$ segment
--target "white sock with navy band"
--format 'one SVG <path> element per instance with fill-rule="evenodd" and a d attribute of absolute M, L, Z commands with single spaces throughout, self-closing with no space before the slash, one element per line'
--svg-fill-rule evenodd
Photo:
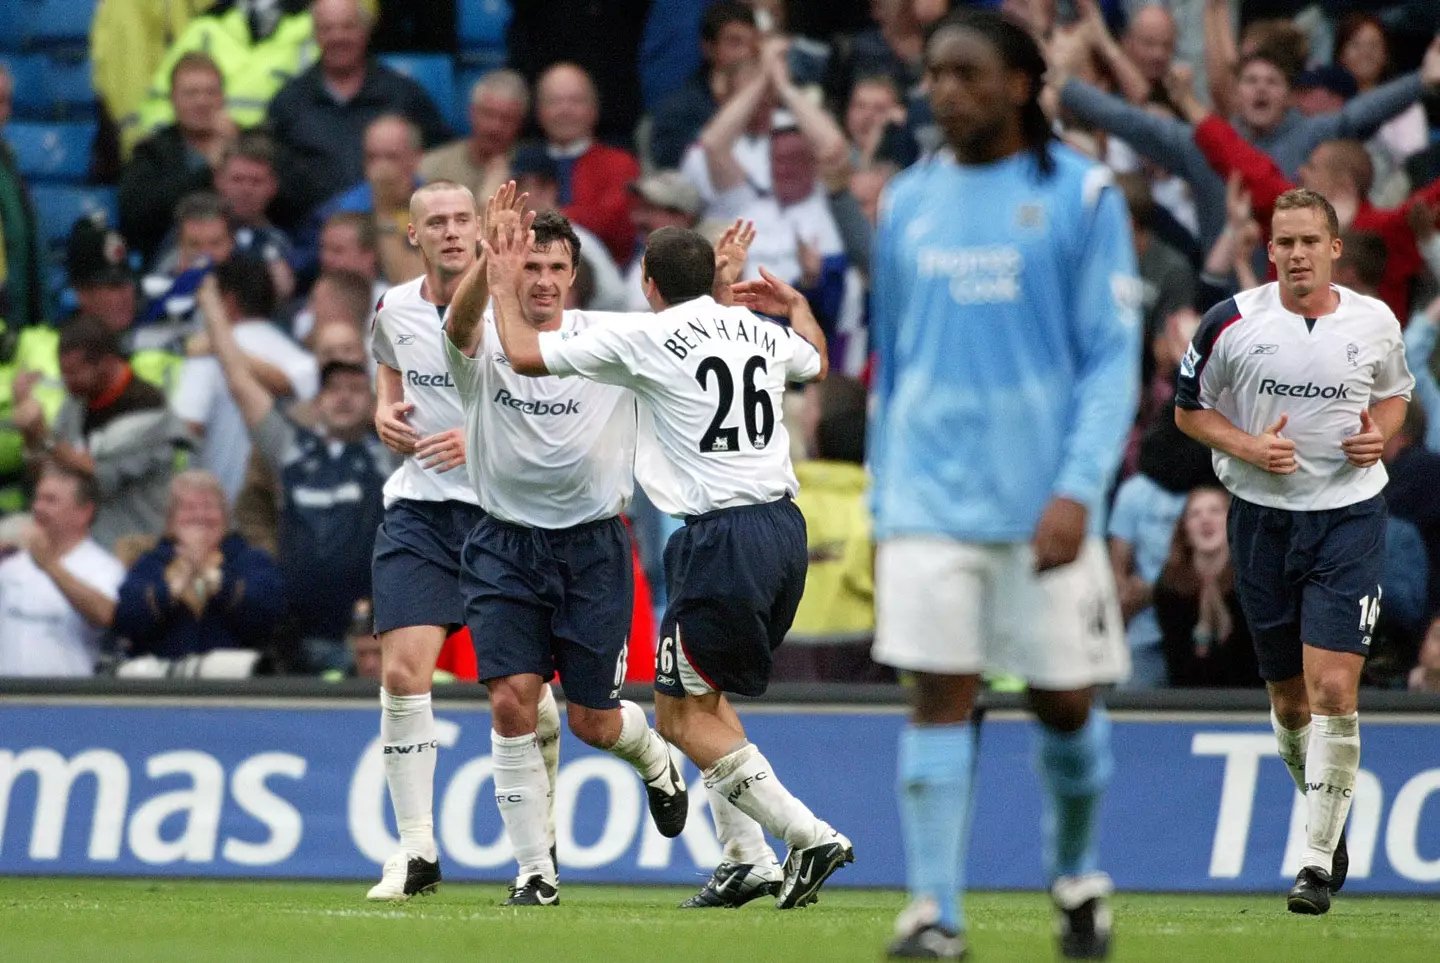
<path fill-rule="evenodd" d="M 380 697 L 382 709 L 380 733 L 383 750 L 383 766 L 403 850 L 429 861 L 438 859 L 433 829 L 433 790 L 438 746 L 430 693 L 397 697 L 381 688 Z"/>
<path fill-rule="evenodd" d="M 818 818 L 780 783 L 771 766 L 755 745 L 747 743 L 719 760 L 703 773 L 707 790 L 712 789 L 793 849 L 806 849 L 829 839 L 835 834 L 831 826 Z"/>
<path fill-rule="evenodd" d="M 550 788 L 535 733 L 514 737 L 505 737 L 491 730 L 492 774 L 497 804 L 519 867 L 518 879 L 539 872 L 552 884 L 557 876 L 549 852 L 550 842 L 547 813 L 547 802 Z"/>
<path fill-rule="evenodd" d="M 1308 818 L 1308 840 L 1300 865 L 1317 867 L 1329 874 L 1332 870 L 1333 855 L 1350 809 L 1360 758 L 1360 743 L 1357 712 L 1340 716 L 1312 715 L 1310 743 L 1306 760 L 1306 798 Z"/>

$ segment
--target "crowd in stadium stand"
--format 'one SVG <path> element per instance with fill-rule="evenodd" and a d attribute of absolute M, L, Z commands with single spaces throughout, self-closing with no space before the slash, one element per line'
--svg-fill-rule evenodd
<path fill-rule="evenodd" d="M 536 209 L 557 208 L 574 222 L 584 252 L 570 307 L 645 311 L 638 256 L 648 232 L 672 224 L 715 235 L 737 217 L 757 225 L 746 276 L 764 266 L 803 291 L 828 334 L 833 377 L 786 402 L 812 556 L 804 603 L 776 666 L 777 679 L 868 683 L 893 677 L 867 657 L 873 626 L 873 556 L 865 498 L 867 280 L 873 226 L 887 179 L 933 154 L 939 141 L 923 91 L 925 29 L 962 0 L 525 0 L 413 4 L 380 0 L 193 0 L 185 4 L 100 0 L 84 23 L 43 15 L 0 38 L 0 676 L 298 673 L 377 678 L 378 650 L 368 631 L 369 559 L 391 456 L 373 433 L 369 325 L 378 294 L 424 271 L 406 232 L 410 191 L 431 179 L 458 180 L 482 199 L 513 177 Z M 1435 349 L 1440 326 L 1440 5 L 1430 0 L 1003 0 L 1042 41 L 1050 64 L 1046 102 L 1065 144 L 1109 164 L 1129 206 L 1143 292 L 1142 400 L 1107 524 L 1111 555 L 1134 662 L 1132 687 L 1260 685 L 1248 630 L 1236 599 L 1225 526 L 1229 495 L 1217 484 L 1208 452 L 1173 426 L 1174 376 L 1204 310 L 1268 276 L 1264 243 L 1274 199 L 1293 183 L 1319 190 L 1339 211 L 1345 246 L 1336 281 L 1387 302 L 1400 318 L 1417 387 L 1405 427 L 1385 452 L 1390 516 L 1382 613 L 1365 680 L 1373 686 L 1440 691 L 1440 390 Z M 629 513 L 639 579 L 630 668 L 645 679 L 663 590 L 659 553 L 674 524 L 639 497 Z M 305 450 L 350 445 L 343 477 L 315 479 Z M 463 632 L 446 648 L 444 674 L 474 678 Z"/>

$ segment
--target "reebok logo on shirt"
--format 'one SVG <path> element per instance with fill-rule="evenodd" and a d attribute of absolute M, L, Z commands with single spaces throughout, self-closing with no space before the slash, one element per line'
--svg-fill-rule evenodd
<path fill-rule="evenodd" d="M 455 387 L 455 382 L 449 373 L 442 374 L 431 374 L 423 373 L 408 369 L 406 373 L 408 384 L 412 386 L 435 387 Z"/>
<path fill-rule="evenodd" d="M 525 414 L 541 416 L 560 416 L 578 414 L 581 406 L 576 400 L 572 399 L 563 402 L 525 401 L 512 395 L 507 389 L 501 388 L 493 398 L 494 403 Z"/>
<path fill-rule="evenodd" d="M 1262 379 L 1258 394 L 1266 394 L 1298 398 L 1311 398 L 1348 400 L 1348 385 L 1322 386 L 1309 382 L 1302 384 L 1292 384 L 1280 383 L 1273 379 Z"/>

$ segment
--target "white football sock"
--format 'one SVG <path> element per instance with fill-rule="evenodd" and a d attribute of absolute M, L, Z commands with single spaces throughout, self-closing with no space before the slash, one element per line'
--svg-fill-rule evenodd
<path fill-rule="evenodd" d="M 560 751 L 560 715 L 552 686 L 544 683 L 538 705 L 536 736 L 545 768 L 549 788 L 548 799 L 548 836 L 550 845 L 555 846 L 555 806 L 556 802 Z"/>
<path fill-rule="evenodd" d="M 1297 788 L 1304 794 L 1306 779 L 1305 775 L 1306 759 L 1312 724 L 1308 723 L 1301 728 L 1292 730 L 1283 727 L 1272 707 L 1270 716 L 1273 730 L 1277 740 L 1279 755 L 1287 767 Z"/>
<path fill-rule="evenodd" d="M 704 772 L 706 790 L 713 788 L 727 801 L 756 821 L 774 836 L 783 840 L 793 849 L 803 849 L 819 844 L 835 832 L 828 824 L 819 819 L 781 784 L 767 760 L 753 744 L 747 743 L 721 759 Z"/>
<path fill-rule="evenodd" d="M 621 701 L 620 706 L 622 724 L 620 735 L 609 751 L 633 766 L 645 782 L 652 782 L 666 774 L 670 763 L 669 746 L 649 724 L 643 709 L 633 702 Z"/>
<path fill-rule="evenodd" d="M 1357 713 L 1340 716 L 1312 715 L 1310 743 L 1306 761 L 1306 799 L 1308 814 L 1308 843 L 1300 865 L 1318 867 L 1328 873 L 1332 871 L 1333 855 L 1350 809 L 1360 758 L 1360 742 Z"/>
<path fill-rule="evenodd" d="M 555 869 L 550 859 L 546 812 L 548 785 L 543 758 L 534 734 L 505 738 L 492 730 L 492 771 L 497 804 L 518 864 L 520 878 L 539 872 L 549 881 L 555 880 Z"/>
<path fill-rule="evenodd" d="M 717 836 L 723 847 L 722 860 L 749 864 L 759 867 L 770 867 L 778 865 L 778 861 L 767 841 L 763 829 L 760 824 L 733 805 L 716 789 L 707 784 L 706 791 L 715 825 Z"/>
<path fill-rule="evenodd" d="M 438 859 L 433 830 L 433 789 L 438 747 L 430 693 L 397 697 L 382 689 L 380 693 L 382 712 L 380 729 L 384 770 L 399 833 L 402 848 L 430 862 Z"/>

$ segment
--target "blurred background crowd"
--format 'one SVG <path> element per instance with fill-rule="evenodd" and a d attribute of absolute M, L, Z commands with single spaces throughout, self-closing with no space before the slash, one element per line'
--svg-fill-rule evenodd
<path fill-rule="evenodd" d="M 288 673 L 379 678 L 378 648 L 368 629 L 369 560 L 390 458 L 371 431 L 369 324 L 378 295 L 423 271 L 406 234 L 410 191 L 430 178 L 455 179 L 482 198 L 513 177 L 537 209 L 558 208 L 575 222 L 583 247 L 571 307 L 643 311 L 638 255 L 647 232 L 671 224 L 713 232 L 739 216 L 758 227 L 747 271 L 763 266 L 803 289 L 829 336 L 833 376 L 786 401 L 812 552 L 805 600 L 775 671 L 779 680 L 886 681 L 870 659 L 873 554 L 864 502 L 869 244 L 885 182 L 939 146 L 922 85 L 925 29 L 961 0 L 223 0 L 0 0 L 0 552 L 0 675 L 46 676 Z M 1173 376 L 1202 312 L 1239 289 L 1263 282 L 1270 205 L 1292 183 L 1319 190 L 1336 206 L 1345 234 L 1339 282 L 1387 301 L 1401 320 L 1418 387 L 1405 428 L 1387 450 L 1390 560 L 1367 684 L 1440 690 L 1440 389 L 1434 377 L 1440 267 L 1440 5 L 1430 0 L 1003 0 L 1040 37 L 1050 63 L 1046 104 L 1066 143 L 1113 167 L 1129 206 L 1144 293 L 1143 395 L 1107 527 L 1135 668 L 1132 687 L 1261 685 L 1235 592 L 1224 528 L 1228 502 L 1202 449 L 1173 428 Z M 659 552 L 673 524 L 641 499 L 631 508 L 638 586 L 630 665 L 635 681 L 653 671 L 654 612 L 664 604 Z M 474 678 L 473 655 L 462 632 L 441 659 L 446 677 Z M 237 365 L 269 395 L 263 406 L 236 403 Z M 341 460 L 307 458 L 315 444 L 354 452 Z M 211 274 L 219 295 L 202 311 L 196 295 Z"/>

